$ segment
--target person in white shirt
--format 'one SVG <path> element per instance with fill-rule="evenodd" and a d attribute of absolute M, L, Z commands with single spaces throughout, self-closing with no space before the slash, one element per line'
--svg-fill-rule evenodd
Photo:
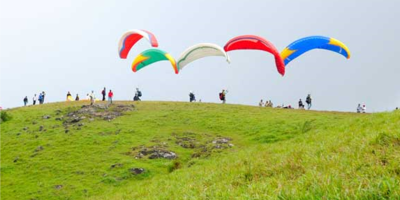
<path fill-rule="evenodd" d="M 366 113 L 366 106 L 367 105 L 363 104 L 362 109 L 362 113 Z"/>
<path fill-rule="evenodd" d="M 361 113 L 362 109 L 361 104 L 358 104 L 357 111 L 357 113 Z"/>
<path fill-rule="evenodd" d="M 95 101 L 95 94 L 93 90 L 90 95 L 91 106 L 92 105 L 93 105 Z"/>
<path fill-rule="evenodd" d="M 259 101 L 259 105 L 261 108 L 264 104 L 263 100 L 261 99 L 260 103 Z"/>
<path fill-rule="evenodd" d="M 38 95 L 34 94 L 33 101 L 33 105 L 35 105 L 37 100 L 37 96 Z"/>

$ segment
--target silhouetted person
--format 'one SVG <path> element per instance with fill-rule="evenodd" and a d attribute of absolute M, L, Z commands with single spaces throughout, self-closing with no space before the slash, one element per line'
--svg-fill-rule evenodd
<path fill-rule="evenodd" d="M 105 101 L 106 93 L 106 89 L 105 86 L 101 93 L 102 95 L 102 101 Z"/>
<path fill-rule="evenodd" d="M 308 107 L 308 111 L 312 106 L 312 99 L 310 94 L 309 93 L 307 97 L 306 98 L 306 102 Z"/>
<path fill-rule="evenodd" d="M 75 101 L 79 101 L 80 99 L 79 100 L 79 95 L 77 93 L 75 100 Z"/>
<path fill-rule="evenodd" d="M 304 109 L 304 105 L 301 99 L 300 99 L 298 103 L 299 110 L 300 109 Z"/>
<path fill-rule="evenodd" d="M 28 103 L 28 97 L 27 96 L 23 99 L 24 103 L 24 105 L 25 107 Z"/>
<path fill-rule="evenodd" d="M 43 91 L 42 92 L 42 100 L 41 104 L 43 104 L 45 100 L 46 93 Z"/>
<path fill-rule="evenodd" d="M 195 102 L 196 101 L 195 96 L 195 94 L 191 91 L 190 90 L 189 97 L 190 102 Z"/>

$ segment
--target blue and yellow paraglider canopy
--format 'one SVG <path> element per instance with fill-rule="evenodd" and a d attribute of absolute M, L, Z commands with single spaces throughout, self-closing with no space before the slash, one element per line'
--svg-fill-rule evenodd
<path fill-rule="evenodd" d="M 342 55 L 348 59 L 350 58 L 350 52 L 348 48 L 345 44 L 340 41 L 336 39 L 322 36 L 309 36 L 311 37 L 306 37 L 295 41 L 288 46 L 281 52 L 281 57 L 283 61 L 284 59 L 284 64 L 286 65 L 299 56 L 311 50 L 316 49 L 320 49 L 329 50 L 338 53 Z"/>

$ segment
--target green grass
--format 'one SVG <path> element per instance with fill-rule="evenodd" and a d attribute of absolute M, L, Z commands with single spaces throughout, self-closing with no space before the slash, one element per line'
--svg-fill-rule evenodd
<path fill-rule="evenodd" d="M 128 199 L 400 199 L 400 112 L 365 114 L 276 109 L 245 106 L 196 103 L 144 102 L 135 103 L 136 109 L 109 122 L 99 119 L 92 121 L 85 119 L 82 129 L 70 128 L 70 132 L 65 133 L 62 121 L 56 121 L 56 110 L 61 110 L 63 115 L 80 108 L 84 103 L 71 102 L 40 105 L 14 109 L 7 111 L 12 119 L 1 123 L 1 199 L 109 199 L 113 200 Z M 147 147 L 164 144 L 167 149 L 177 153 L 179 157 L 175 160 L 159 159 L 135 159 L 133 148 L 143 145 Z M 200 144 L 205 144 L 210 151 L 204 154 L 197 148 L 192 149 L 179 146 L 176 140 L 180 137 L 188 137 Z M 232 148 L 212 149 L 212 140 L 222 137 L 231 138 Z M 145 173 L 138 175 L 130 174 L 129 168 L 145 168 Z M 43 115 L 51 115 L 51 119 L 42 119 Z M 120 104 L 132 104 L 132 102 L 116 102 Z M 200 153 L 200 157 L 191 157 L 196 153 Z M 112 168 L 117 162 L 122 165 Z M 41 125 L 46 131 L 39 131 Z"/>

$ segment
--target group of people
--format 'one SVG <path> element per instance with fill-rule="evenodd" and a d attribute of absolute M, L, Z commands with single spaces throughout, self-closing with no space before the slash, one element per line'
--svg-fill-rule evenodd
<path fill-rule="evenodd" d="M 306 98 L 307 109 L 309 110 L 312 106 L 312 98 L 310 94 L 308 94 Z M 301 98 L 298 103 L 298 108 L 301 109 L 305 109 L 305 105 L 303 103 Z"/>
<path fill-rule="evenodd" d="M 106 101 L 106 97 L 108 98 L 108 102 L 112 105 L 113 101 L 114 94 L 112 90 L 108 90 L 108 94 L 105 86 L 101 92 L 102 96 L 102 101 Z M 36 105 L 37 100 L 39 104 L 43 104 L 45 99 L 46 94 L 43 90 L 37 97 L 37 94 L 34 94 L 33 99 L 33 105 Z M 92 91 L 86 95 L 86 99 L 83 99 L 91 102 L 91 105 L 93 105 L 97 99 L 94 91 Z M 68 90 L 66 97 L 66 101 L 79 101 L 81 100 L 78 93 L 77 95 L 76 93 L 75 100 L 72 96 L 71 92 L 69 91 Z M 142 93 L 139 89 L 140 88 L 136 88 L 136 90 L 135 95 L 133 100 L 136 101 L 141 101 Z M 29 102 L 28 100 L 28 96 L 25 96 L 23 100 L 24 104 L 24 106 L 27 106 Z"/>
<path fill-rule="evenodd" d="M 262 99 L 261 100 L 259 103 L 260 108 L 261 107 L 265 106 L 266 107 L 273 107 L 273 104 L 271 100 L 269 100 L 264 103 Z"/>
<path fill-rule="evenodd" d="M 226 103 L 226 95 L 228 92 L 229 91 L 224 89 L 219 93 L 219 97 L 220 101 L 224 104 Z M 196 102 L 196 98 L 195 95 L 193 91 L 190 91 L 189 94 L 189 102 Z M 201 102 L 201 98 L 200 100 L 197 102 Z"/>
<path fill-rule="evenodd" d="M 111 105 L 113 102 L 113 98 L 114 94 L 112 90 L 109 90 L 108 95 L 105 86 L 104 88 L 101 92 L 102 96 L 102 101 L 106 101 L 106 96 L 108 97 L 108 101 Z M 90 94 L 88 93 L 85 100 L 90 101 L 92 106 L 95 103 L 96 99 L 95 92 L 92 90 Z M 70 92 L 68 90 L 67 97 L 67 101 L 74 101 Z M 79 101 L 80 99 L 79 94 L 76 94 L 75 101 Z"/>
<path fill-rule="evenodd" d="M 366 106 L 364 103 L 361 107 L 361 104 L 358 104 L 357 109 L 357 113 L 366 113 Z"/>
<path fill-rule="evenodd" d="M 34 94 L 33 98 L 32 99 L 32 105 L 36 105 L 37 101 L 39 104 L 43 104 L 45 99 L 46 94 L 43 90 L 41 93 L 40 92 L 38 97 L 37 94 Z M 25 96 L 24 100 L 23 98 L 24 106 L 28 105 L 29 101 L 28 100 L 28 96 Z"/>
<path fill-rule="evenodd" d="M 111 89 L 110 91 L 109 89 L 108 95 L 107 93 L 108 101 L 111 105 L 113 102 L 113 98 L 114 94 Z M 106 95 L 107 91 L 105 86 L 101 93 L 102 95 L 102 101 L 105 101 L 106 99 Z M 91 104 L 93 104 L 95 100 L 94 91 L 92 91 L 92 94 L 90 100 L 91 100 Z"/>
<path fill-rule="evenodd" d="M 73 98 L 70 92 L 68 90 L 67 97 L 67 101 L 73 101 Z M 77 93 L 75 100 L 75 101 L 79 101 L 80 99 L 78 94 Z"/>
<path fill-rule="evenodd" d="M 107 94 L 107 88 L 105 86 L 101 92 L 102 96 L 102 101 L 106 101 L 106 96 L 107 98 L 109 103 L 112 104 L 113 102 L 113 100 L 114 94 L 112 90 L 109 90 Z M 86 96 L 86 100 L 90 101 L 92 106 L 94 104 L 96 100 L 96 96 L 94 91 L 90 91 L 92 92 Z M 136 101 L 141 101 L 140 97 L 142 96 L 142 92 L 138 89 L 140 88 L 136 88 L 135 96 L 134 96 L 133 100 Z M 71 92 L 68 92 L 67 97 L 67 101 L 72 101 L 72 97 L 70 93 Z M 79 101 L 79 96 L 77 93 L 75 100 L 75 101 Z"/>
<path fill-rule="evenodd" d="M 101 92 L 102 96 L 102 101 L 106 101 L 106 96 L 108 97 L 108 101 L 111 105 L 113 102 L 113 98 L 114 94 L 112 90 L 107 91 L 105 87 Z M 39 104 L 43 104 L 45 99 L 46 94 L 44 91 L 39 94 L 39 97 L 35 93 L 32 99 L 34 106 L 38 102 Z M 91 93 L 86 95 L 86 100 L 90 101 L 92 106 L 96 102 L 95 91 L 91 91 Z M 226 102 L 226 95 L 229 91 L 224 89 L 219 93 L 219 98 L 224 105 Z M 271 100 L 265 102 L 261 99 L 259 103 L 259 107 L 273 107 L 273 104 Z M 137 87 L 133 100 L 136 101 L 141 101 L 142 93 Z M 357 113 L 366 113 L 366 105 L 358 104 L 357 109 Z M 309 110 L 312 106 L 312 98 L 309 93 L 306 98 L 307 109 Z M 68 90 L 67 97 L 67 101 L 79 101 L 80 99 L 77 93 L 75 99 L 73 99 L 71 94 Z M 189 94 L 189 102 L 196 102 L 196 98 L 194 92 L 190 91 Z M 305 109 L 305 104 L 304 106 L 303 102 L 301 98 L 298 103 L 298 109 Z M 28 105 L 28 97 L 23 98 L 24 106 Z M 286 108 L 291 109 L 292 107 L 291 105 L 287 106 L 282 105 L 277 108 Z M 201 100 L 198 101 L 201 102 Z"/>
<path fill-rule="evenodd" d="M 261 107 L 265 106 L 266 107 L 273 107 L 273 104 L 271 100 L 267 101 L 264 104 L 263 99 L 261 99 L 259 103 L 260 108 Z M 312 98 L 310 94 L 308 94 L 306 98 L 307 107 L 308 111 L 311 107 L 312 105 Z M 301 109 L 305 109 L 305 104 L 304 106 L 303 102 L 301 98 L 298 103 L 298 108 Z M 291 108 L 294 108 L 290 105 L 284 106 L 286 105 L 281 105 L 283 106 L 277 106 L 277 108 L 293 109 Z"/>

